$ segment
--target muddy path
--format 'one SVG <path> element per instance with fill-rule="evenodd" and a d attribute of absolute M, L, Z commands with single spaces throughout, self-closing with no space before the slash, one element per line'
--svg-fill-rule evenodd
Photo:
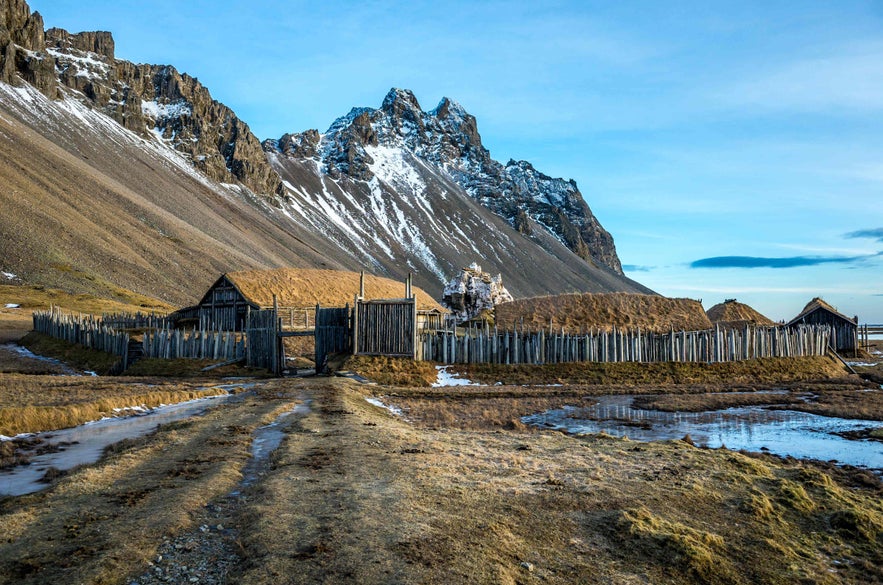
<path fill-rule="evenodd" d="M 120 444 L 98 463 L 71 472 L 42 493 L 0 500 L 0 583 L 93 583 L 153 585 L 159 583 L 263 584 L 276 583 L 698 583 L 865 583 L 883 580 L 883 485 L 878 479 L 834 468 L 719 449 L 701 449 L 684 442 L 639 443 L 604 435 L 574 437 L 552 431 L 417 425 L 365 400 L 375 395 L 396 406 L 388 388 L 361 386 L 345 379 L 274 380 L 240 403 L 222 406 L 197 419 L 166 425 L 148 437 Z M 281 443 L 260 464 L 251 463 L 258 430 L 276 421 Z M 475 402 L 481 412 L 494 410 L 491 401 Z"/>
<path fill-rule="evenodd" d="M 201 416 L 161 426 L 158 430 L 142 438 L 123 441 L 111 447 L 98 463 L 75 469 L 56 480 L 46 491 L 24 496 L 0 498 L 0 523 L 4 527 L 0 549 L 0 583 L 129 583 L 126 579 L 150 569 L 164 543 L 203 525 L 210 503 L 222 501 L 242 482 L 244 466 L 250 460 L 253 432 L 299 404 L 297 388 L 262 388 L 244 400 L 218 407 Z"/>

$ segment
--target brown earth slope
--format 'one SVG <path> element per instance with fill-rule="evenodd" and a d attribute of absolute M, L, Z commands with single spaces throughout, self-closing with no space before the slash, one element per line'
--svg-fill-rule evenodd
<path fill-rule="evenodd" d="M 32 89 L 0 85 L 0 183 L 5 186 L 0 192 L 0 269 L 17 275 L 21 281 L 110 296 L 122 286 L 178 305 L 194 301 L 219 274 L 230 270 L 282 266 L 322 266 L 341 269 L 334 245 L 313 234 L 299 232 L 281 215 L 235 190 L 210 183 L 194 172 L 183 158 L 161 145 L 149 144 L 100 115 L 69 102 L 52 102 Z"/>

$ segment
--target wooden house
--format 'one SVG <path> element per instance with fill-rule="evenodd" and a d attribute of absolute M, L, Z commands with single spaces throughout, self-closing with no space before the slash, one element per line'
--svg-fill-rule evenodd
<path fill-rule="evenodd" d="M 810 301 L 799 315 L 786 324 L 790 328 L 801 324 L 814 325 L 828 325 L 834 328 L 830 344 L 836 352 L 849 351 L 855 351 L 857 345 L 858 317 L 850 318 L 840 313 L 833 307 L 820 298 L 816 297 Z"/>
<path fill-rule="evenodd" d="M 331 270 L 280 268 L 281 269 L 229 272 L 219 277 L 207 291 L 197 305 L 178 311 L 180 315 L 200 324 L 203 328 L 243 331 L 249 310 L 272 309 L 275 301 L 284 325 L 289 315 L 314 309 L 317 304 L 323 307 L 342 307 L 352 304 L 360 291 L 360 274 L 356 272 Z M 365 274 L 364 281 L 366 298 L 402 298 L 405 294 L 405 284 L 389 279 Z M 418 309 L 432 310 L 441 308 L 425 291 L 415 287 L 411 290 L 416 297 Z"/>

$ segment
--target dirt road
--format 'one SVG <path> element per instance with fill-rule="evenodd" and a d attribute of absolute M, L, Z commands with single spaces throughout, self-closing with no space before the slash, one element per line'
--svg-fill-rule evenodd
<path fill-rule="evenodd" d="M 0 583 L 415 583 L 865 583 L 883 579 L 883 488 L 873 476 L 721 450 L 699 449 L 681 441 L 643 444 L 601 435 L 578 438 L 552 432 L 416 425 L 364 400 L 369 392 L 385 392 L 340 379 L 268 381 L 255 396 L 184 423 L 173 424 L 144 439 L 121 445 L 102 461 L 64 477 L 44 493 L 0 500 Z M 250 486 L 240 486 L 254 430 L 300 404 L 310 407 L 286 418 L 284 440 Z"/>

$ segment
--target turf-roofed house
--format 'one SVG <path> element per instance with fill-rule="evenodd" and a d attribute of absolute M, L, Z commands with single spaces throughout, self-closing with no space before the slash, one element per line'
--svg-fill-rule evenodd
<path fill-rule="evenodd" d="M 199 323 L 202 328 L 232 331 L 243 331 L 249 311 L 274 308 L 274 304 L 284 322 L 288 320 L 309 319 L 317 304 L 323 307 L 343 307 L 354 302 L 355 297 L 360 294 L 362 275 L 357 272 L 317 269 L 278 268 L 269 270 L 252 270 L 225 273 L 212 284 L 197 305 L 180 310 L 177 315 L 179 326 Z M 364 279 L 364 294 L 366 298 L 387 299 L 404 297 L 406 293 L 406 284 L 386 278 L 365 274 Z M 417 308 L 423 310 L 436 310 L 440 307 L 428 294 L 418 287 L 413 287 L 412 293 L 416 298 Z"/>
<path fill-rule="evenodd" d="M 795 327 L 801 325 L 827 325 L 833 328 L 830 344 L 836 352 L 855 351 L 857 346 L 858 316 L 851 318 L 839 312 L 832 306 L 817 296 L 810 301 L 798 315 L 787 324 L 788 327 Z"/>

